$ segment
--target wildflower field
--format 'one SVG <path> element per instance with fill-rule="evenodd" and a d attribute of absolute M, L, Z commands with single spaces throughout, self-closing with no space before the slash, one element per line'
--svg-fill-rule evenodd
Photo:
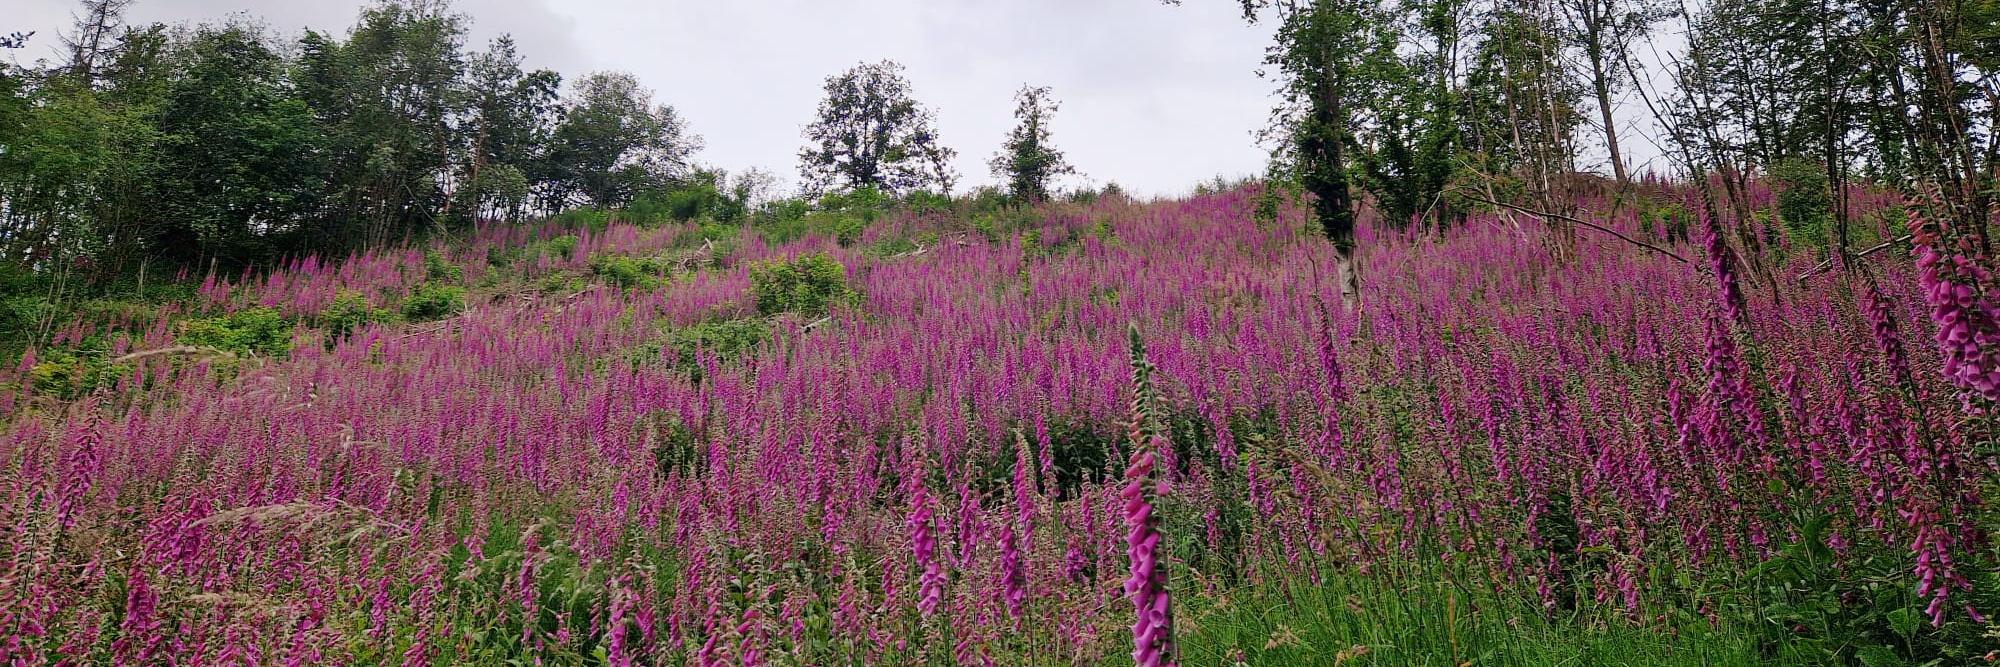
<path fill-rule="evenodd" d="M 1586 199 L 1579 214 L 1617 235 L 1488 213 L 1446 230 L 1362 226 L 1360 298 L 1344 303 L 1327 247 L 1296 208 L 1248 186 L 1149 204 L 1115 197 L 1022 210 L 895 212 L 865 225 L 774 230 L 706 224 L 493 225 L 455 242 L 296 262 L 270 275 L 209 278 L 174 306 L 84 318 L 0 372 L 0 660 L 12 665 L 608 664 L 613 665 L 1522 665 L 1983 664 L 1999 645 L 1985 615 L 2000 611 L 1989 527 L 2000 378 L 2000 296 L 1974 233 L 1933 222 L 1895 197 L 1850 193 L 1863 235 L 1891 243 L 1843 270 L 1763 222 L 1701 217 L 1692 192 L 1653 183 L 1638 204 Z M 1753 250 L 1723 242 L 1738 228 L 1766 241 Z"/>

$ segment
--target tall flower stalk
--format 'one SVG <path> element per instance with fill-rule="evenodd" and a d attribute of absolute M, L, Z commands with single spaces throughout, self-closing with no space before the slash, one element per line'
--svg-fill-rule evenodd
<path fill-rule="evenodd" d="M 1914 200 L 1906 211 L 1915 249 L 1920 285 L 1938 330 L 1935 339 L 1943 355 L 1944 373 L 1952 382 L 1989 400 L 2000 400 L 2000 307 L 1991 291 L 1995 279 L 1989 267 L 1982 264 L 1971 238 L 1950 238 L 1946 228 L 1921 213 L 1921 207 Z"/>
<path fill-rule="evenodd" d="M 1125 474 L 1126 483 L 1121 493 L 1127 536 L 1129 575 L 1124 584 L 1125 595 L 1134 603 L 1135 619 L 1132 629 L 1134 646 L 1132 657 L 1139 667 L 1175 665 L 1170 594 L 1167 587 L 1168 571 L 1161 559 L 1163 538 L 1154 502 L 1165 491 L 1156 467 L 1171 444 L 1161 431 L 1155 410 L 1156 391 L 1151 380 L 1155 369 L 1146 356 L 1143 340 L 1135 324 L 1129 330 L 1133 390 L 1127 439 L 1132 453 Z"/>

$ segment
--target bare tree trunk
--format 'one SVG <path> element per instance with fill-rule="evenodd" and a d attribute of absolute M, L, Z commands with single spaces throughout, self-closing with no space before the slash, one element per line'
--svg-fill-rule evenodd
<path fill-rule="evenodd" d="M 1603 126 L 1609 159 L 1616 183 L 1622 188 L 1630 182 L 1619 144 L 1618 132 L 1615 124 L 1608 76 L 1604 68 L 1599 48 L 1593 48 L 1590 55 L 1592 71 L 1592 83 Z"/>

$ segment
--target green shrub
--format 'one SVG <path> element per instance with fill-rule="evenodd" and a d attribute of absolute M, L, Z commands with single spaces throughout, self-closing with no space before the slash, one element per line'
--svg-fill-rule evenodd
<path fill-rule="evenodd" d="M 372 306 L 364 295 L 350 291 L 341 291 L 336 297 L 318 316 L 319 323 L 328 333 L 329 339 L 339 339 L 368 324 L 386 321 L 391 316 L 391 312 Z"/>
<path fill-rule="evenodd" d="M 736 226 L 709 221 L 703 221 L 674 236 L 672 246 L 676 248 L 694 248 L 711 242 L 720 243 L 733 240 L 740 230 Z"/>
<path fill-rule="evenodd" d="M 54 306 L 47 299 L 49 291 L 40 276 L 31 270 L 13 263 L 0 261 L 0 341 L 27 341 L 42 321 L 54 313 Z"/>
<path fill-rule="evenodd" d="M 919 249 L 919 245 L 913 240 L 903 237 L 884 238 L 871 245 L 867 252 L 876 257 L 887 258 L 914 251 Z"/>
<path fill-rule="evenodd" d="M 611 214 L 607 211 L 595 208 L 580 208 L 566 211 L 552 217 L 551 221 L 566 228 L 579 229 L 586 229 L 596 232 L 600 232 L 607 228 L 611 219 Z"/>
<path fill-rule="evenodd" d="M 845 269 L 840 263 L 823 254 L 813 254 L 799 257 L 790 261 L 777 261 L 761 263 L 750 270 L 751 287 L 759 312 L 766 314 L 794 312 L 806 315 L 822 315 L 831 304 L 853 297 L 855 293 L 845 285 Z"/>
<path fill-rule="evenodd" d="M 452 263 L 441 253 L 435 249 L 426 249 L 424 257 L 425 268 L 427 280 L 435 281 L 458 282 L 462 277 L 462 271 L 460 267 Z"/>
<path fill-rule="evenodd" d="M 113 387 L 128 369 L 123 364 L 112 364 L 102 349 L 50 349 L 37 352 L 35 365 L 29 370 L 29 382 L 37 392 L 67 400 L 83 397 L 99 389 Z"/>
<path fill-rule="evenodd" d="M 189 319 L 181 322 L 176 339 L 183 344 L 211 348 L 238 354 L 255 354 L 274 357 L 286 355 L 291 349 L 294 324 L 277 310 L 269 308 L 251 308 L 217 317 Z"/>
<path fill-rule="evenodd" d="M 732 320 L 700 323 L 672 331 L 669 336 L 671 348 L 680 363 L 693 363 L 700 352 L 705 351 L 725 360 L 734 359 L 764 343 L 770 336 L 770 329 L 764 322 L 754 319 Z"/>
<path fill-rule="evenodd" d="M 576 235 L 563 235 L 547 241 L 546 246 L 547 254 L 559 258 L 566 259 L 573 254 L 580 241 Z"/>
<path fill-rule="evenodd" d="M 591 257 L 589 263 L 592 273 L 611 282 L 621 288 L 629 289 L 633 288 L 650 289 L 661 285 L 670 268 L 664 259 L 655 257 L 636 257 L 608 254 L 599 254 Z"/>
<path fill-rule="evenodd" d="M 413 290 L 403 303 L 402 310 L 405 319 L 414 322 L 426 322 L 445 318 L 456 314 L 464 309 L 465 290 L 455 286 L 425 283 Z"/>
<path fill-rule="evenodd" d="M 1776 208 L 1786 234 L 1793 242 L 1812 247 L 1825 247 L 1828 243 L 1828 231 L 1831 226 L 1834 201 L 1827 176 L 1823 167 L 1817 163 L 1799 158 L 1793 158 L 1779 161 L 1771 166 L 1771 176 L 1777 187 Z"/>
<path fill-rule="evenodd" d="M 707 468 L 706 453 L 694 431 L 677 416 L 663 411 L 656 411 L 642 419 L 640 428 L 651 430 L 654 443 L 652 450 L 657 469 L 662 476 L 678 471 L 685 475 L 697 475 Z"/>
<path fill-rule="evenodd" d="M 933 213 L 947 213 L 953 210 L 954 202 L 949 196 L 924 190 L 920 190 L 911 193 L 904 198 L 903 205 L 906 209 L 919 215 Z"/>

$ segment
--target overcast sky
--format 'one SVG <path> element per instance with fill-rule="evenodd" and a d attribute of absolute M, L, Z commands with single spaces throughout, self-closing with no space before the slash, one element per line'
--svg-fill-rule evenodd
<path fill-rule="evenodd" d="M 1255 75 L 1270 37 L 1267 26 L 1245 26 L 1234 0 L 1194 0 L 1175 7 L 1148 0 L 457 0 L 455 7 L 472 18 L 469 42 L 479 48 L 497 34 L 512 33 L 531 66 L 552 68 L 571 78 L 592 70 L 629 70 L 682 114 L 707 143 L 699 160 L 728 170 L 761 167 L 793 185 L 802 129 L 812 119 L 825 77 L 859 62 L 892 59 L 906 64 L 918 99 L 936 111 L 942 140 L 959 151 L 957 166 L 968 186 L 994 182 L 986 163 L 1011 127 L 1012 95 L 1023 83 L 1050 86 L 1063 106 L 1053 125 L 1054 139 L 1091 185 L 1112 181 L 1143 194 L 1179 194 L 1212 177 L 1260 174 L 1266 154 L 1252 136 L 1267 120 L 1274 85 Z M 274 30 L 291 35 L 310 27 L 344 33 L 365 0 L 135 0 L 130 22 L 200 23 L 242 13 L 261 18 Z M 0 32 L 35 30 L 26 59 L 49 54 L 71 22 L 72 0 L 3 0 L 17 9 L 0 22 Z"/>

